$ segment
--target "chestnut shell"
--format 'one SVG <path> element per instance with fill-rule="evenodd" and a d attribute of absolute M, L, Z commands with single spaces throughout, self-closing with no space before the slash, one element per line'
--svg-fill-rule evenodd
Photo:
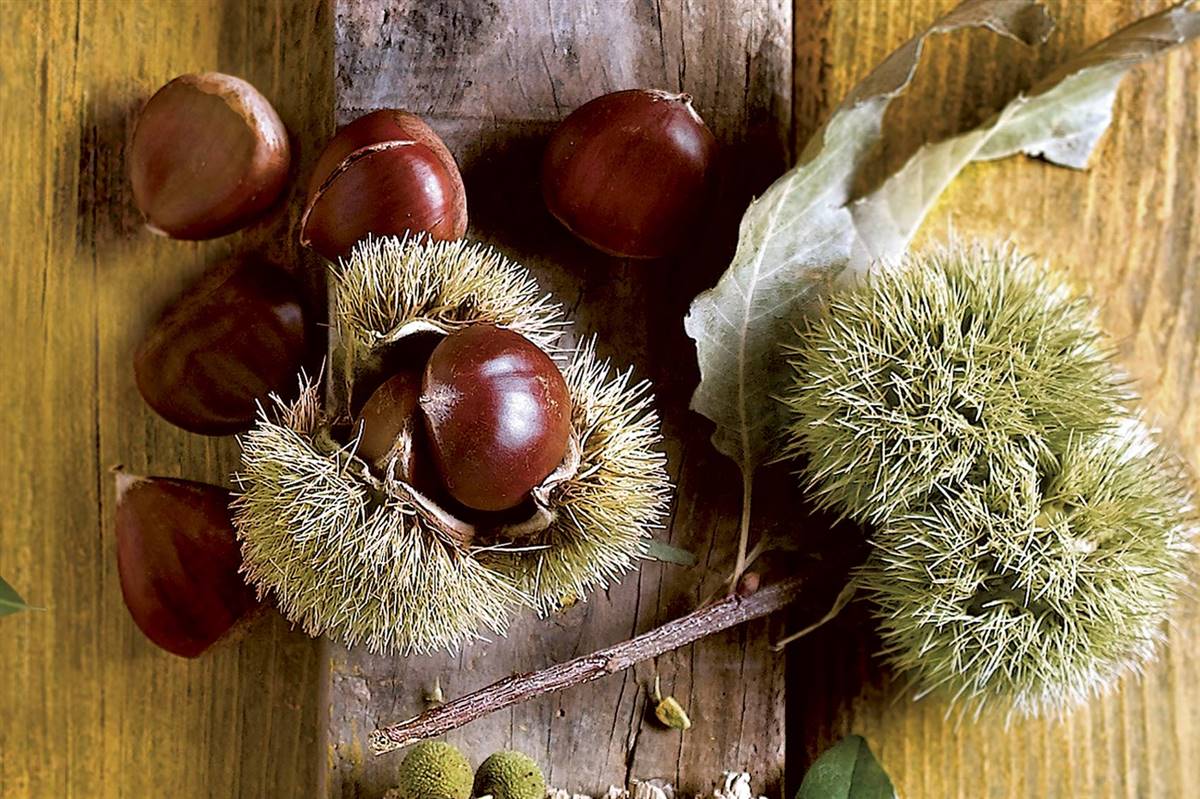
<path fill-rule="evenodd" d="M 167 83 L 146 103 L 137 120 L 128 155 L 128 165 L 135 203 L 152 229 L 178 239 L 205 239 L 224 235 L 245 226 L 273 205 L 286 185 L 291 165 L 291 153 L 286 129 L 274 108 L 259 91 L 242 79 L 221 73 L 185 74 Z"/>
<path fill-rule="evenodd" d="M 247 260 L 227 262 L 201 276 L 150 329 L 134 356 L 136 385 L 147 404 L 168 421 L 188 431 L 208 435 L 224 435 L 248 430 L 255 418 L 259 403 L 273 393 L 291 393 L 306 354 L 306 320 L 298 284 L 287 273 L 276 267 Z"/>
<path fill-rule="evenodd" d="M 465 189 L 457 166 L 447 147 L 421 119 L 407 112 L 385 109 L 361 117 L 340 130 L 321 153 L 313 173 L 301 229 L 301 242 L 330 260 L 345 257 L 356 242 L 370 234 L 377 236 L 425 233 L 438 240 L 457 240 L 465 234 L 468 223 Z"/>
<path fill-rule="evenodd" d="M 447 492 L 458 502 L 477 511 L 503 511 L 517 506 L 565 459 L 571 432 L 571 400 L 566 383 L 556 364 L 543 350 L 518 333 L 488 324 L 476 324 L 450 334 L 434 349 L 425 367 L 420 402 L 433 460 Z"/>
<path fill-rule="evenodd" d="M 358 436 L 357 456 L 379 469 L 386 467 L 388 459 L 394 454 L 398 456 L 397 476 L 407 481 L 411 479 L 414 472 L 412 444 L 411 438 L 415 428 L 420 425 L 418 403 L 421 385 L 421 373 L 417 370 L 404 370 L 393 375 L 376 388 L 364 404 L 353 423 L 352 435 Z M 410 443 L 406 452 L 393 452 L 402 445 L 401 436 L 407 436 Z"/>
<path fill-rule="evenodd" d="M 577 109 L 556 128 L 548 143 L 542 165 L 542 192 L 548 210 L 576 236 L 609 255 L 634 258 L 656 258 L 678 253 L 695 232 L 709 199 L 718 144 L 691 105 L 690 96 L 654 90 L 627 90 L 600 96 Z"/>
<path fill-rule="evenodd" d="M 154 644 L 180 657 L 197 657 L 230 632 L 237 622 L 258 605 L 255 592 L 240 575 L 242 560 L 231 518 L 229 491 L 215 486 L 180 479 L 134 477 L 118 474 L 116 521 L 118 570 L 124 602 L 138 627 Z"/>
<path fill-rule="evenodd" d="M 459 189 L 465 196 L 459 171 L 455 159 L 440 137 L 417 115 L 398 109 L 380 109 L 361 116 L 341 128 L 322 150 L 314 167 L 307 189 L 307 195 L 310 199 L 340 164 L 355 151 L 367 146 L 392 141 L 412 141 L 426 146 L 439 158 L 446 170 L 458 183 Z"/>

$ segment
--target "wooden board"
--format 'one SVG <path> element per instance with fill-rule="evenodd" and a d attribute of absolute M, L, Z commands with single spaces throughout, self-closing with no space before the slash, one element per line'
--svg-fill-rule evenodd
<path fill-rule="evenodd" d="M 91 1 L 10 3 L 0 39 L 0 279 L 7 304 L 0 320 L 0 395 L 9 411 L 0 430 L 0 573 L 47 612 L 0 618 L 0 795 L 7 799 L 58 797 L 215 797 L 378 796 L 396 757 L 368 762 L 360 745 L 370 725 L 411 713 L 420 687 L 437 674 L 451 696 L 506 673 L 578 654 L 684 612 L 712 585 L 733 548 L 736 473 L 706 445 L 704 427 L 684 409 L 696 373 L 678 322 L 689 298 L 722 270 L 739 204 L 781 170 L 784 151 L 806 139 L 849 88 L 888 52 L 953 4 L 951 0 L 818 0 L 668 4 L 555 2 L 515 15 L 516 0 L 396 2 L 385 20 L 348 3 Z M 408 103 L 428 114 L 461 154 L 469 179 L 476 231 L 533 263 L 548 288 L 577 310 L 581 329 L 599 332 L 606 352 L 658 381 L 680 493 L 670 540 L 702 550 L 708 571 L 649 566 L 561 619 L 524 622 L 509 641 L 471 650 L 461 661 L 398 664 L 322 649 L 270 619 L 239 645 L 192 664 L 161 655 L 141 638 L 122 607 L 112 554 L 110 465 L 223 482 L 236 463 L 235 444 L 181 434 L 146 410 L 134 389 L 128 358 L 144 326 L 204 265 L 242 245 L 241 237 L 188 245 L 145 236 L 130 205 L 120 151 L 137 105 L 177 72 L 217 68 L 247 76 L 275 101 L 309 162 L 334 122 L 335 59 L 340 118 L 376 102 Z M 909 704 L 872 657 L 865 613 L 858 611 L 789 652 L 786 733 L 781 666 L 765 650 L 780 621 L 729 633 L 638 670 L 478 723 L 457 736 L 475 759 L 510 741 L 540 758 L 560 786 L 594 790 L 631 776 L 666 776 L 692 792 L 706 788 L 717 768 L 743 763 L 778 797 L 785 745 L 790 788 L 819 750 L 849 730 L 865 733 L 906 797 L 1184 797 L 1200 782 L 1200 613 L 1191 601 L 1180 610 L 1165 657 L 1147 675 L 1063 722 L 952 724 L 938 703 Z M 1195 178 L 1200 161 L 1200 55 L 1194 46 L 1134 72 L 1122 87 L 1115 121 L 1087 175 L 1021 159 L 971 168 L 953 187 L 925 231 L 1009 235 L 1032 252 L 1053 258 L 1093 291 L 1152 407 L 1193 464 L 1199 466 L 1200 221 Z M 729 202 L 688 262 L 654 270 L 592 256 L 539 215 L 535 163 L 551 121 L 599 91 L 644 84 L 687 88 L 732 155 Z M 888 157 L 902 159 L 924 132 L 948 135 L 1079 47 L 1164 4 L 1161 0 L 1055 0 L 1059 31 L 1036 53 L 977 34 L 932 43 L 913 100 L 898 107 Z M 698 722 L 686 736 L 643 725 L 644 684 L 657 670 Z M 290 261 L 290 218 L 263 225 L 246 238 Z M 320 695 L 329 660 L 338 683 L 327 704 Z M 361 60 L 344 67 L 355 23 Z M 327 712 L 335 749 L 323 750 Z"/>
<path fill-rule="evenodd" d="M 720 580 L 736 544 L 737 471 L 709 447 L 706 430 L 685 408 L 697 377 L 692 350 L 679 322 L 691 297 L 716 278 L 727 262 L 737 217 L 752 191 L 760 191 L 786 162 L 790 114 L 791 5 L 753 0 L 704 0 L 687 5 L 466 0 L 461 2 L 338 3 L 336 19 L 337 102 L 339 122 L 378 107 L 403 107 L 426 116 L 455 152 L 465 175 L 472 223 L 469 236 L 490 241 L 533 269 L 543 285 L 575 315 L 577 334 L 598 333 L 601 353 L 655 381 L 673 474 L 680 485 L 666 539 L 699 555 L 701 564 L 692 569 L 648 565 L 588 602 L 550 620 L 522 619 L 504 640 L 468 647 L 461 655 L 393 660 L 335 649 L 331 703 L 332 797 L 377 797 L 392 783 L 401 753 L 374 759 L 364 753 L 365 735 L 376 723 L 403 719 L 423 709 L 422 694 L 438 680 L 448 697 L 458 695 L 516 671 L 528 671 L 626 638 L 692 609 Z M 781 789 L 784 752 L 783 659 L 768 650 L 771 624 L 755 624 L 706 641 L 629 672 L 494 715 L 451 735 L 476 764 L 496 749 L 518 747 L 542 763 L 553 786 L 596 794 L 634 778 L 666 777 L 687 793 L 708 792 L 724 768 L 751 767 L 773 795 Z M 719 140 L 733 145 L 718 238 L 699 237 L 690 256 L 671 263 L 636 263 L 603 257 L 574 240 L 550 218 L 541 203 L 537 173 L 544 141 L 555 122 L 578 105 L 608 91 L 639 86 L 688 91 Z M 646 687 L 655 675 L 689 710 L 696 726 L 685 735 L 646 723 Z"/>
<path fill-rule="evenodd" d="M 952 187 L 922 231 L 926 241 L 945 237 L 950 226 L 961 236 L 1011 237 L 1024 250 L 1060 265 L 1092 293 L 1158 421 L 1194 467 L 1200 467 L 1200 355 L 1200 211 L 1197 176 L 1200 171 L 1200 46 L 1194 44 L 1133 71 L 1121 88 L 1112 127 L 1094 156 L 1092 170 L 1081 174 L 1024 158 L 971 167 Z M 852 730 L 865 734 L 905 797 L 1194 797 L 1200 780 L 1200 611 L 1194 598 L 1179 607 L 1166 651 L 1143 679 L 1127 679 L 1116 694 L 1081 709 L 1064 721 L 1018 722 L 1005 729 L 1002 718 L 954 724 L 940 701 L 911 702 L 873 659 L 868 616 L 860 609 L 791 652 L 790 691 L 789 750 L 798 769 L 841 735 Z M 913 99 L 895 113 L 887 156 L 897 160 L 915 148 L 923 131 L 943 135 L 970 124 L 1057 62 L 1135 19 L 1167 6 L 1161 1 L 1093 0 L 1048 3 L 1060 25 L 1047 45 L 1033 53 L 983 34 L 932 42 Z M 833 2 L 829 15 L 811 20 L 823 33 L 808 36 L 823 41 L 824 112 L 886 53 L 953 4 L 939 0 L 902 2 Z"/>
<path fill-rule="evenodd" d="M 326 8 L 273 0 L 254 3 L 87 0 L 80 2 L 5 3 L 0 36 L 0 156 L 5 166 L 0 192 L 0 374 L 0 403 L 5 409 L 0 432 L 0 572 L 32 603 L 47 610 L 0 618 L 0 796 L 10 799 L 85 797 L 291 797 L 315 794 L 322 772 L 318 647 L 274 617 L 255 627 L 245 642 L 193 662 L 168 656 L 143 639 L 122 604 L 113 549 L 112 465 L 227 484 L 238 457 L 235 441 L 186 435 L 148 411 L 134 387 L 131 354 L 145 327 L 177 293 L 213 260 L 260 241 L 280 259 L 292 254 L 291 213 L 276 216 L 245 235 L 195 245 L 158 238 L 144 231 L 130 198 L 122 151 L 135 112 L 157 87 L 180 72 L 219 69 L 247 77 L 273 100 L 307 159 L 331 125 L 331 19 Z"/>

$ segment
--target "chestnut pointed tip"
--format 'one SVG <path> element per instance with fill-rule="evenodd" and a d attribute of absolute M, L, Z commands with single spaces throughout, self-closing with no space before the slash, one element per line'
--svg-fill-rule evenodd
<path fill-rule="evenodd" d="M 119 465 L 111 469 L 114 475 L 115 491 L 116 502 L 119 504 L 123 502 L 128 492 L 132 487 L 146 478 L 137 475 L 133 475 L 125 471 L 123 467 Z"/>
<path fill-rule="evenodd" d="M 301 246 L 307 249 L 313 249 L 311 239 L 307 231 L 308 221 L 313 205 L 313 199 L 311 198 L 306 202 L 302 212 L 299 227 L 298 241 Z"/>

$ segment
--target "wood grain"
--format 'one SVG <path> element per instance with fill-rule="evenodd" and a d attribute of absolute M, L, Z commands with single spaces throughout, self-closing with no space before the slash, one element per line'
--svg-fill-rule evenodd
<path fill-rule="evenodd" d="M 306 157 L 331 124 L 330 16 L 326 7 L 271 0 L 256 2 L 83 1 L 5 4 L 0 39 L 0 157 L 5 165 L 0 200 L 0 278 L 6 311 L 0 317 L 0 403 L 6 409 L 0 431 L 0 573 L 44 611 L 6 617 L 0 637 L 0 794 L 6 799 L 86 797 L 295 797 L 315 794 L 322 772 L 319 689 L 324 674 L 317 646 L 273 617 L 256 626 L 247 640 L 197 661 L 179 660 L 156 649 L 137 631 L 122 603 L 113 550 L 111 465 L 121 462 L 134 472 L 174 475 L 227 484 L 237 459 L 234 440 L 193 437 L 173 428 L 146 409 L 134 386 L 130 354 L 149 321 L 207 265 L 236 249 L 269 243 L 268 253 L 281 259 L 292 252 L 291 207 L 278 212 L 249 233 L 198 245 L 157 238 L 144 231 L 130 200 L 121 152 L 137 109 L 161 83 L 181 72 L 217 69 L 245 76 L 273 100 Z"/>
<path fill-rule="evenodd" d="M 782 169 L 790 129 L 790 3 L 712 0 L 686 3 L 582 3 L 571 1 L 415 2 L 337 3 L 336 28 L 338 119 L 345 122 L 365 110 L 391 105 L 425 114 L 460 159 L 467 185 L 473 236 L 492 242 L 533 269 L 541 282 L 576 316 L 576 334 L 598 333 L 600 352 L 655 382 L 673 474 L 679 485 L 672 522 L 663 537 L 700 555 L 701 565 L 692 569 L 648 565 L 568 612 L 544 621 L 522 618 L 506 639 L 466 648 L 462 655 L 392 661 L 355 651 L 334 654 L 331 796 L 378 797 L 391 782 L 401 755 L 365 756 L 365 736 L 376 723 L 402 720 L 422 709 L 422 693 L 439 680 L 447 696 L 457 696 L 517 672 L 528 671 L 598 649 L 684 614 L 715 589 L 736 545 L 737 474 L 707 443 L 708 432 L 685 409 L 697 377 L 692 350 L 680 323 L 689 298 L 714 279 L 727 262 L 737 218 L 749 197 Z M 724 767 L 752 766 L 772 795 L 781 789 L 783 769 L 783 660 L 769 651 L 772 623 L 754 623 L 693 645 L 629 671 L 492 715 L 450 735 L 476 764 L 496 749 L 518 747 L 545 765 L 552 785 L 596 794 L 634 778 L 665 777 L 688 793 L 708 792 Z M 567 235 L 544 211 L 538 187 L 538 167 L 545 138 L 556 121 L 578 105 L 606 91 L 641 86 L 688 91 L 719 140 L 731 146 L 722 214 L 688 257 L 669 263 L 630 263 L 597 255 Z M 647 685 L 656 673 L 690 713 L 696 725 L 686 735 L 647 724 Z"/>
<path fill-rule="evenodd" d="M 1196 178 L 1200 164 L 1200 47 L 1194 44 L 1133 71 L 1121 88 L 1112 126 L 1084 174 L 1021 158 L 970 167 L 952 187 L 923 229 L 923 241 L 943 239 L 951 228 L 958 235 L 1013 239 L 1020 247 L 1069 271 L 1102 307 L 1102 320 L 1119 342 L 1122 358 L 1137 378 L 1152 413 L 1194 468 L 1200 465 L 1200 413 L 1194 400 L 1200 390 L 1200 218 Z M 826 746 L 851 729 L 865 735 L 904 797 L 1181 797 L 1195 795 L 1200 779 L 1200 612 L 1194 599 L 1180 606 L 1167 649 L 1142 679 L 1126 679 L 1116 693 L 1061 720 L 1015 722 L 1006 728 L 1001 717 L 955 723 L 941 701 L 909 702 L 899 683 L 873 660 L 868 615 L 860 609 L 793 649 L 789 662 L 790 699 L 789 753 L 797 774 Z M 983 34 L 932 42 L 914 92 L 891 116 L 887 157 L 893 164 L 916 148 L 922 135 L 943 136 L 974 122 L 1054 64 L 1139 17 L 1166 7 L 1162 1 L 1048 2 L 1060 25 L 1042 50 L 1032 52 Z M 905 2 L 837 0 L 825 25 L 824 90 L 834 103 L 884 55 L 953 4 L 936 0 Z"/>
<path fill-rule="evenodd" d="M 689 298 L 724 269 L 741 205 L 771 180 L 849 88 L 886 54 L 949 7 L 953 0 L 694 0 L 681 4 L 410 0 L 373 12 L 366 3 L 90 0 L 11 3 L 0 36 L 0 289 L 7 303 L 0 319 L 0 398 L 8 410 L 0 434 L 0 572 L 30 601 L 49 610 L 0 619 L 0 797 L 378 797 L 397 760 L 368 760 L 361 745 L 374 722 L 410 716 L 436 677 L 449 696 L 611 643 L 690 610 L 714 584 L 733 553 L 738 475 L 706 444 L 707 429 L 685 409 L 696 367 L 679 322 Z M 139 635 L 122 607 L 112 553 L 110 466 L 224 482 L 237 461 L 235 444 L 177 432 L 145 409 L 133 385 L 128 356 L 147 322 L 206 265 L 241 247 L 256 247 L 320 280 L 293 251 L 296 202 L 246 234 L 199 245 L 146 236 L 129 201 L 120 152 L 138 105 L 162 82 L 180 72 L 215 68 L 243 75 L 271 96 L 309 161 L 337 117 L 385 103 L 429 114 L 459 155 L 466 172 L 476 233 L 529 263 L 609 355 L 657 381 L 679 493 L 668 539 L 703 555 L 696 570 L 650 565 L 559 618 L 521 621 L 508 640 L 471 648 L 457 659 L 429 658 L 396 663 L 306 641 L 273 618 L 241 644 L 194 663 L 163 656 Z M 1200 245 L 1200 54 L 1195 45 L 1134 71 L 1121 89 L 1114 124 L 1086 174 L 1023 159 L 973 166 L 955 183 L 923 231 L 927 241 L 947 233 L 1010 237 L 1030 252 L 1054 260 L 1092 291 L 1155 416 L 1194 467 L 1200 464 Z M 1060 722 L 952 722 L 939 702 L 912 703 L 873 657 L 868 615 L 860 608 L 791 650 L 787 660 L 787 784 L 793 786 L 815 754 L 848 730 L 864 733 L 905 797 L 1184 797 L 1200 781 L 1200 612 L 1191 600 L 1181 607 L 1165 654 L 1146 676 Z M 783 792 L 784 668 L 765 648 L 782 621 L 732 631 L 635 670 L 483 720 L 453 736 L 477 762 L 497 747 L 515 745 L 540 759 L 557 786 L 596 791 L 628 777 L 666 776 L 689 793 L 706 790 L 721 767 L 747 765 L 769 796 Z M 651 267 L 593 256 L 544 217 L 537 194 L 536 161 L 552 121 L 599 92 L 636 85 L 688 90 L 729 152 L 721 208 L 686 260 Z M 889 116 L 888 163 L 898 164 L 923 138 L 958 131 L 1082 46 L 1165 4 L 1160 0 L 1054 0 L 1059 31 L 1036 52 L 977 33 L 932 41 L 912 94 Z M 806 541 L 827 533 L 821 521 L 794 515 L 785 475 L 768 474 L 761 489 L 762 524 L 789 523 Z M 657 672 L 697 723 L 685 736 L 646 724 L 646 685 Z M 327 668 L 334 673 L 329 705 L 321 697 Z"/>

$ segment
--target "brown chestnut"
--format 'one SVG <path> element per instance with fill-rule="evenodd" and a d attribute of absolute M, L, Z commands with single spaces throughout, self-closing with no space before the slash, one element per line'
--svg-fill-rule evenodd
<path fill-rule="evenodd" d="M 446 169 L 461 184 L 461 177 L 454 157 L 441 139 L 419 116 L 406 111 L 395 109 L 380 109 L 361 116 L 339 129 L 321 152 L 315 165 L 307 189 L 308 196 L 312 196 L 342 162 L 355 151 L 367 146 L 392 141 L 412 141 L 425 145 L 435 153 Z"/>
<path fill-rule="evenodd" d="M 571 232 L 593 247 L 611 255 L 632 258 L 657 258 L 677 253 L 696 231 L 709 198 L 718 144 L 692 106 L 690 96 L 655 90 L 626 90 L 600 96 L 577 109 L 556 128 L 549 141 L 542 164 L 542 192 L 548 210 Z"/>
<path fill-rule="evenodd" d="M 437 345 L 426 364 L 419 401 L 434 463 L 448 493 L 462 505 L 481 511 L 501 511 L 517 506 L 565 459 L 571 431 L 571 401 L 567 385 L 556 364 L 543 350 L 518 333 L 488 324 L 476 324 L 450 334 Z"/>
<path fill-rule="evenodd" d="M 541 168 L 541 190 L 548 210 L 573 234 L 602 252 L 625 258 L 659 258 L 679 252 L 695 230 L 707 205 L 717 142 L 691 104 L 691 97 L 658 90 L 632 89 L 598 97 L 575 110 L 553 131 Z"/>
<path fill-rule="evenodd" d="M 306 322 L 299 287 L 291 277 L 279 268 L 249 260 L 234 260 L 210 270 L 191 286 L 147 333 L 134 357 L 135 378 L 140 392 L 147 403 L 166 420 L 186 430 L 207 435 L 222 435 L 248 430 L 257 414 L 258 403 L 273 393 L 283 393 L 294 387 L 306 353 Z"/>
<path fill-rule="evenodd" d="M 221 73 L 185 74 L 169 82 L 150 98 L 138 117 L 127 158 L 134 199 L 152 230 L 179 239 L 205 239 L 228 234 L 248 224 L 272 205 L 284 189 L 292 162 L 287 132 L 275 109 L 259 91 L 242 79 Z"/>
<path fill-rule="evenodd" d="M 356 242 L 368 235 L 400 235 L 406 232 L 424 232 L 436 239 L 451 240 L 463 237 L 468 224 L 465 191 L 457 165 L 443 142 L 418 116 L 402 111 L 386 109 L 366 114 L 340 130 L 321 153 L 311 179 L 301 230 L 301 242 L 332 261 L 347 254 Z"/>
<path fill-rule="evenodd" d="M 418 400 L 421 386 L 421 373 L 416 370 L 405 370 L 395 374 L 378 387 L 365 402 L 353 424 L 352 434 L 358 437 L 357 456 L 383 471 L 392 457 L 397 459 L 396 476 L 407 481 L 411 480 L 414 471 L 412 438 L 415 427 L 419 426 Z"/>
<path fill-rule="evenodd" d="M 219 487 L 185 480 L 117 474 L 116 534 L 118 570 L 124 601 L 136 624 L 154 644 L 180 657 L 196 657 L 226 636 L 245 615 L 259 605 L 254 591 L 240 575 L 242 560 L 229 510 L 230 493 Z"/>

